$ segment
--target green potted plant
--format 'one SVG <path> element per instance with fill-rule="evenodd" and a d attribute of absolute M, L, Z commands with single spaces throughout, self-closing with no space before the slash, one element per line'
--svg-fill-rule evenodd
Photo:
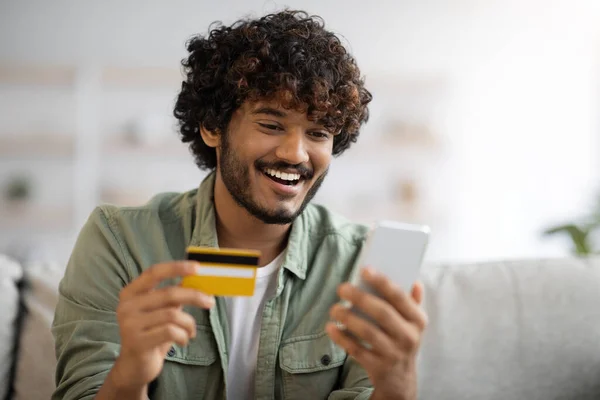
<path fill-rule="evenodd" d="M 32 186 L 31 179 L 25 176 L 16 176 L 9 180 L 4 189 L 4 197 L 7 208 L 11 213 L 22 213 L 28 208 L 32 193 Z"/>
<path fill-rule="evenodd" d="M 572 243 L 572 252 L 578 256 L 585 256 L 599 253 L 597 245 L 593 241 L 594 235 L 600 232 L 600 195 L 594 211 L 576 222 L 571 222 L 549 228 L 544 231 L 544 236 L 557 235 L 567 235 Z"/>

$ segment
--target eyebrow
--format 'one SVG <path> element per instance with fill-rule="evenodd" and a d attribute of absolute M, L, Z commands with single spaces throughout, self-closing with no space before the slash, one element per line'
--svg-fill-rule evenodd
<path fill-rule="evenodd" d="M 282 118 L 288 115 L 284 112 L 280 110 L 278 110 L 274 108 L 265 106 L 266 107 L 261 107 L 253 111 L 252 110 L 252 114 L 264 114 Z"/>
<path fill-rule="evenodd" d="M 283 118 L 287 116 L 287 114 L 281 110 L 266 106 L 264 106 L 252 111 L 252 114 L 255 115 L 262 114 L 269 115 L 281 118 Z M 317 122 L 318 128 L 319 129 L 323 129 L 328 130 L 328 129 L 324 127 L 324 125 Z M 329 132 L 334 135 L 336 134 L 331 132 Z"/>

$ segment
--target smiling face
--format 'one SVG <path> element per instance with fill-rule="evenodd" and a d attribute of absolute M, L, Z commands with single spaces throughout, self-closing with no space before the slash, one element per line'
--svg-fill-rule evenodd
<path fill-rule="evenodd" d="M 287 224 L 292 222 L 302 211 L 318 190 L 326 175 L 332 157 L 333 141 L 333 134 L 317 123 L 309 120 L 305 113 L 283 108 L 277 101 L 264 101 L 260 102 L 246 102 L 233 114 L 226 133 L 218 138 L 217 151 L 217 179 L 220 179 L 235 202 L 261 221 L 268 224 Z M 203 136 L 210 136 L 208 132 L 203 132 Z M 210 139 L 205 138 L 206 143 L 210 143 Z"/>

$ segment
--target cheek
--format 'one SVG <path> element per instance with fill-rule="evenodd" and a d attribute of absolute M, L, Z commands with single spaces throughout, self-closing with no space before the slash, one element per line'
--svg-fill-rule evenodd
<path fill-rule="evenodd" d="M 319 149 L 313 153 L 312 159 L 313 167 L 315 168 L 315 172 L 324 170 L 328 168 L 331 162 L 333 157 L 331 148 L 327 148 Z"/>

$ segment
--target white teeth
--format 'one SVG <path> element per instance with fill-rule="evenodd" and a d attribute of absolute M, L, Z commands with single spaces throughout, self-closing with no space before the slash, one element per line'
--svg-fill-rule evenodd
<path fill-rule="evenodd" d="M 291 181 L 295 181 L 300 179 L 300 174 L 290 173 L 288 173 L 272 169 L 266 169 L 265 171 L 268 175 L 276 177 L 283 180 Z"/>

